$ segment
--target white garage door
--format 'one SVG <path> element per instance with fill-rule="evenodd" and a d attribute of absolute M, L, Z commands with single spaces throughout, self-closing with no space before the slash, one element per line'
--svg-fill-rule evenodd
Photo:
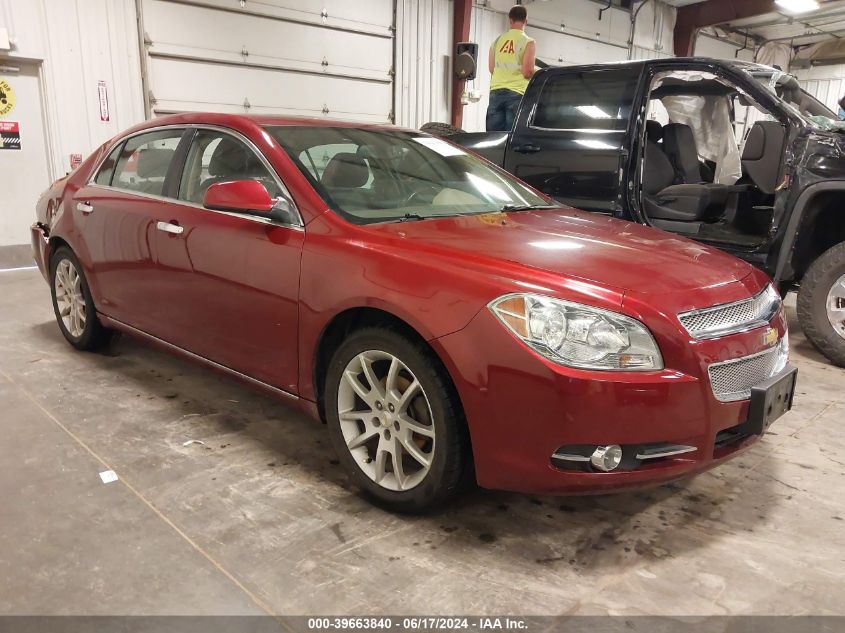
<path fill-rule="evenodd" d="M 276 113 L 378 122 L 393 120 L 393 0 L 369 0 L 362 2 L 340 0 L 142 0 L 142 19 L 147 53 L 146 62 L 152 115 L 189 111 L 209 111 L 264 114 Z"/>

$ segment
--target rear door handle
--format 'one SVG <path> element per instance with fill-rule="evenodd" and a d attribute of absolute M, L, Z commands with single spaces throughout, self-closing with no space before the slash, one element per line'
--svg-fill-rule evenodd
<path fill-rule="evenodd" d="M 173 234 L 180 234 L 183 232 L 184 228 L 176 224 L 166 222 L 159 221 L 157 224 L 157 229 L 161 231 L 167 232 Z"/>
<path fill-rule="evenodd" d="M 513 151 L 524 154 L 531 153 L 536 153 L 542 150 L 540 146 L 532 144 L 524 144 L 522 145 L 514 146 Z"/>
<path fill-rule="evenodd" d="M 94 211 L 94 207 L 86 202 L 78 202 L 76 205 L 76 209 L 86 215 L 91 213 Z"/>

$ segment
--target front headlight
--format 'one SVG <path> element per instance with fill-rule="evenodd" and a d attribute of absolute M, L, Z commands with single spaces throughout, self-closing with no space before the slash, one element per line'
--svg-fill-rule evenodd
<path fill-rule="evenodd" d="M 511 332 L 537 352 L 557 363 L 574 368 L 613 371 L 650 371 L 663 369 L 662 356 L 649 330 L 639 321 L 617 313 L 535 294 L 509 294 L 494 300 L 488 306 L 493 313 Z"/>

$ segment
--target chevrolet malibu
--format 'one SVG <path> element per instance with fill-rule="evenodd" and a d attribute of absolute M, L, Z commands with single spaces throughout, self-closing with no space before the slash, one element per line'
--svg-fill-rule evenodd
<path fill-rule="evenodd" d="M 562 207 L 495 166 L 445 141 L 399 128 L 264 116 L 182 114 L 145 122 L 107 143 L 41 197 L 32 234 L 36 260 L 50 286 L 58 327 L 76 349 L 95 350 L 117 332 L 139 337 L 294 403 L 325 423 L 341 464 L 355 483 L 377 501 L 396 510 L 421 511 L 444 501 L 473 477 L 482 487 L 538 493 L 599 493 L 665 482 L 705 470 L 747 449 L 791 406 L 796 372 L 788 363 L 787 327 L 780 297 L 763 273 L 737 259 L 689 240 L 633 224 Z"/>

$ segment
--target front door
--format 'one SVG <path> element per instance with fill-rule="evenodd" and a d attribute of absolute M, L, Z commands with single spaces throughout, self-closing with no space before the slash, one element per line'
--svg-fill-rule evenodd
<path fill-rule="evenodd" d="M 595 71 L 563 70 L 548 74 L 541 85 L 535 85 L 525 99 L 537 102 L 536 108 L 521 107 L 510 145 L 506 153 L 505 168 L 538 189 L 564 203 L 580 209 L 616 214 L 621 210 L 622 172 L 627 156 L 626 142 L 633 104 L 640 76 L 639 68 L 624 68 Z"/>
<path fill-rule="evenodd" d="M 202 207 L 203 194 L 214 183 L 234 180 L 253 179 L 260 181 L 274 198 L 283 194 L 283 187 L 270 167 L 244 139 L 220 130 L 198 129 L 188 152 L 177 199 L 161 206 L 155 220 L 156 298 L 161 316 L 162 338 L 191 352 L 269 384 L 294 393 L 298 390 L 298 356 L 297 349 L 299 272 L 304 233 L 301 227 L 278 225 L 253 216 L 208 210 Z"/>

